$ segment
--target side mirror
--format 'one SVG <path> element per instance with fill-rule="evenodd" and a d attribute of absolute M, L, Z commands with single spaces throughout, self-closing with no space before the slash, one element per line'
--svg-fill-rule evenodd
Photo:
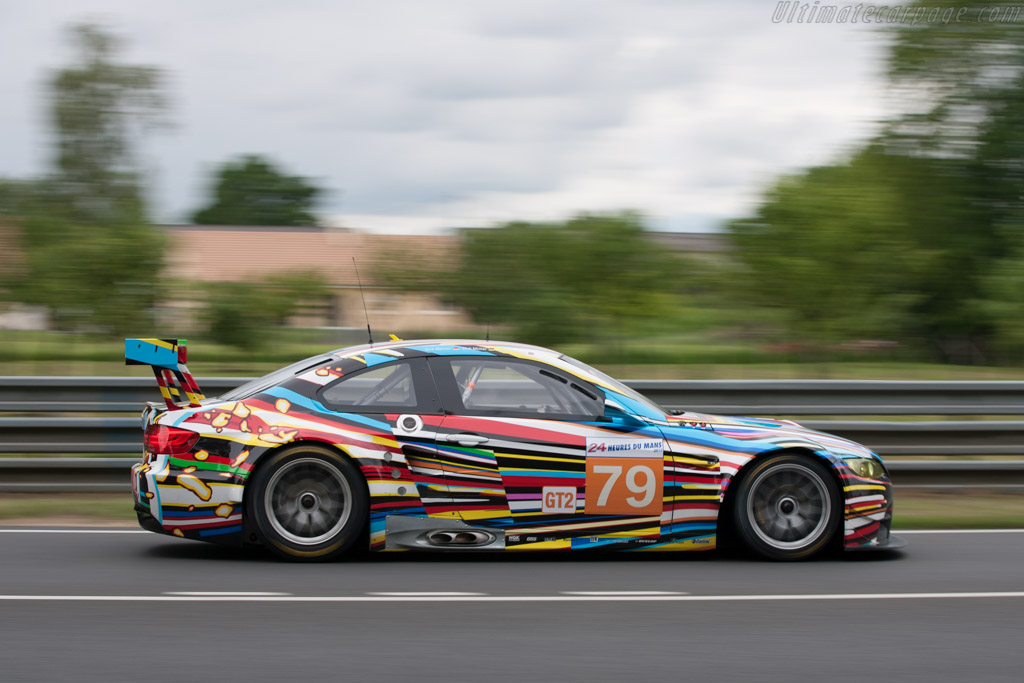
<path fill-rule="evenodd" d="M 622 406 L 616 402 L 610 399 L 605 399 L 605 419 L 613 423 L 633 425 L 638 424 L 645 424 L 643 420 L 628 411 Z"/>

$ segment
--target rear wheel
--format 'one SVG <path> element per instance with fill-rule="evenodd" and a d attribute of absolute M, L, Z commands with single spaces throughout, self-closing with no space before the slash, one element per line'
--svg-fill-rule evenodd
<path fill-rule="evenodd" d="M 792 453 L 784 453 L 756 462 L 740 483 L 733 500 L 733 517 L 738 537 L 747 548 L 765 557 L 776 560 L 796 560 L 809 558 L 826 549 L 839 530 L 842 517 L 842 508 L 839 489 L 825 464 L 808 456 Z"/>
<path fill-rule="evenodd" d="M 261 464 L 252 483 L 250 506 L 261 536 L 268 546 L 278 554 L 291 559 L 318 561 L 334 559 L 351 550 L 361 536 L 368 519 L 368 495 L 364 481 L 354 463 L 332 450 L 318 445 L 302 445 L 269 455 L 269 461 Z"/>

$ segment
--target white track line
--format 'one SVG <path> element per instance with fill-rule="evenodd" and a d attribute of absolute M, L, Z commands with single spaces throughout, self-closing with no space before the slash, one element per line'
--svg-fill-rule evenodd
<path fill-rule="evenodd" d="M 169 591 L 162 594 L 172 596 L 220 597 L 281 597 L 294 595 L 292 593 L 282 592 L 246 591 L 225 591 L 221 592 L 215 591 Z"/>
<path fill-rule="evenodd" d="M 444 598 L 467 597 L 481 597 L 486 595 L 485 593 L 471 592 L 444 591 L 430 592 L 371 592 L 367 594 L 371 596 L 390 597 L 398 597 L 396 598 L 408 597 L 412 598 L 419 597 L 435 597 Z"/>
<path fill-rule="evenodd" d="M 427 602 L 454 603 L 563 602 L 696 602 L 805 601 L 901 600 L 912 599 L 935 600 L 939 599 L 1024 598 L 1024 591 L 1003 592 L 907 593 L 723 595 L 593 596 L 550 595 L 530 596 L 408 596 L 404 597 L 364 595 L 344 596 L 203 596 L 181 595 L 0 595 L 0 601 L 112 602 L 257 602 L 280 603 L 403 603 Z"/>
<path fill-rule="evenodd" d="M 690 595 L 689 593 L 673 591 L 561 591 L 561 595 L 588 596 L 596 597 L 601 596 L 657 596 L 680 595 Z"/>

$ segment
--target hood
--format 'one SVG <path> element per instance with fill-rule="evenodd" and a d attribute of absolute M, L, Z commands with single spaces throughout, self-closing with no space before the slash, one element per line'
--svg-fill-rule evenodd
<path fill-rule="evenodd" d="M 692 412 L 685 412 L 678 415 L 670 415 L 666 416 L 670 431 L 680 435 L 697 430 L 715 433 L 726 438 L 734 437 L 746 440 L 759 437 L 779 444 L 781 439 L 791 439 L 796 442 L 840 456 L 877 457 L 869 448 L 839 436 L 805 427 L 793 421 L 766 418 L 726 416 Z"/>

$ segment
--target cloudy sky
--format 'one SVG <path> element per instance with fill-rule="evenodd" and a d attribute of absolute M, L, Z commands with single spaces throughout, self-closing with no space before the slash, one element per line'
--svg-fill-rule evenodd
<path fill-rule="evenodd" d="M 320 209 L 333 223 L 381 231 L 409 232 L 514 219 L 553 220 L 579 211 L 642 210 L 657 230 L 707 230 L 749 210 L 776 175 L 833 159 L 868 134 L 885 109 L 880 71 L 884 45 L 878 33 L 862 25 L 774 23 L 775 0 L 680 1 L 510 0 L 503 1 L 191 0 L 157 3 L 128 0 L 0 2 L 0 176 L 23 177 L 42 172 L 49 152 L 43 87 L 48 72 L 70 59 L 64 27 L 80 20 L 100 21 L 126 38 L 123 61 L 159 66 L 167 71 L 175 127 L 146 144 L 155 214 L 163 222 L 184 222 L 204 201 L 212 169 L 235 155 L 266 154 L 290 173 L 310 177 L 328 192 Z"/>

